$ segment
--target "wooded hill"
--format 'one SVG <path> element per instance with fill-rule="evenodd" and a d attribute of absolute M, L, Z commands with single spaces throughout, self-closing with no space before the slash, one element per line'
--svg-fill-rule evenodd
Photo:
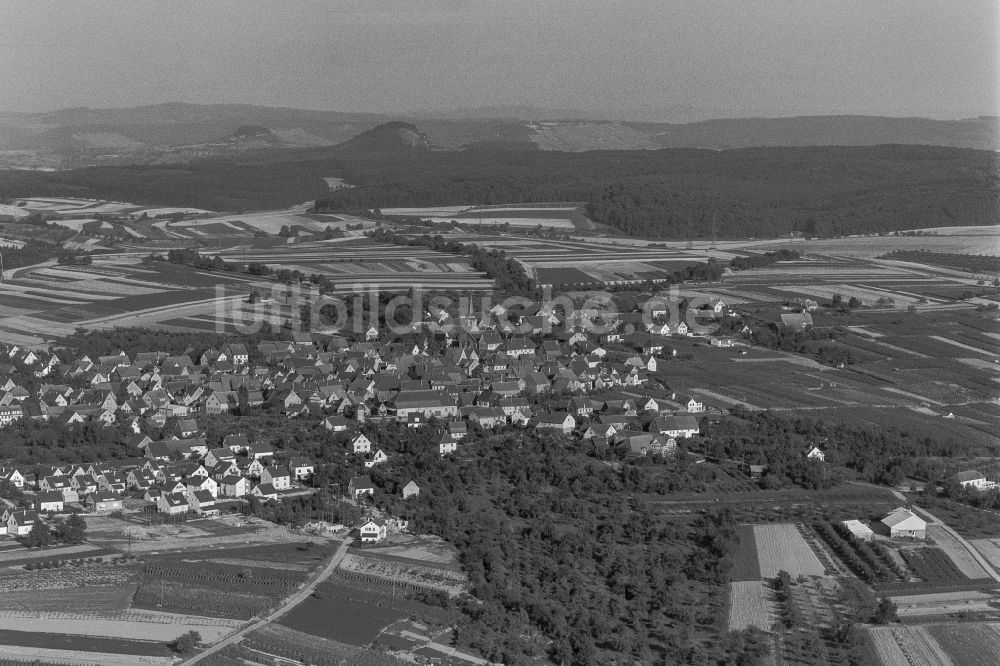
<path fill-rule="evenodd" d="M 811 236 L 875 233 L 922 227 L 993 224 L 1000 206 L 997 154 L 986 151 L 923 146 L 760 148 L 718 151 L 684 149 L 571 153 L 481 149 L 442 153 L 403 145 L 397 149 L 366 153 L 339 153 L 334 149 L 307 150 L 250 161 L 198 161 L 187 165 L 98 167 L 58 172 L 16 171 L 0 172 L 0 198 L 35 196 L 67 196 L 114 199 L 145 205 L 191 206 L 231 212 L 287 207 L 313 198 L 320 212 L 352 211 L 395 206 L 431 206 L 563 201 L 586 201 L 591 219 L 630 235 L 658 239 L 710 238 L 714 219 L 719 238 L 776 237 L 796 232 Z M 328 192 L 323 177 L 339 177 L 355 187 Z"/>

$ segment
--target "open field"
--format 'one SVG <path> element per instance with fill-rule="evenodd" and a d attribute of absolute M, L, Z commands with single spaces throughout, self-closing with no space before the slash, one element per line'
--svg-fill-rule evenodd
<path fill-rule="evenodd" d="M 188 631 L 198 631 L 206 642 L 212 642 L 232 631 L 240 623 L 230 620 L 144 611 L 128 611 L 116 613 L 76 612 L 35 612 L 3 610 L 0 614 L 0 630 L 7 630 L 56 634 L 68 634 L 168 642 Z"/>
<path fill-rule="evenodd" d="M 1000 652 L 1000 626 L 996 623 L 968 623 L 933 624 L 927 627 L 927 631 L 945 651 L 954 663 L 964 666 L 988 666 L 997 663 L 997 656 Z"/>
<path fill-rule="evenodd" d="M 730 582 L 730 605 L 728 621 L 728 630 L 733 631 L 738 631 L 753 626 L 768 632 L 775 621 L 775 612 L 770 598 L 771 594 L 766 582 L 759 579 L 756 581 Z"/>
<path fill-rule="evenodd" d="M 171 666 L 175 661 L 173 657 L 165 655 L 157 656 L 123 653 L 116 653 L 46 647 L 7 644 L 0 646 L 0 658 L 19 660 L 26 666 L 37 664 L 41 666 L 62 666 L 70 664 L 74 666 Z"/>
<path fill-rule="evenodd" d="M 879 657 L 885 666 L 950 666 L 954 663 L 925 626 L 889 626 L 871 628 L 870 632 Z"/>
<path fill-rule="evenodd" d="M 765 578 L 775 578 L 778 572 L 784 570 L 794 578 L 801 576 L 824 576 L 825 568 L 795 526 L 791 524 L 754 525 L 754 535 L 760 567 L 761 576 Z"/>

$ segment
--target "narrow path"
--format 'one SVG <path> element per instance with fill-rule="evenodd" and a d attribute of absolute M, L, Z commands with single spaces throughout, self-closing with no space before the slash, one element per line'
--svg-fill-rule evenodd
<path fill-rule="evenodd" d="M 349 536 L 342 543 L 327 565 L 299 590 L 277 609 L 261 619 L 246 625 L 202 652 L 182 662 L 177 666 L 189 666 L 197 663 L 206 657 L 240 641 L 249 633 L 267 624 L 273 622 L 310 596 L 315 590 L 317 586 L 330 576 L 343 559 L 352 540 Z"/>

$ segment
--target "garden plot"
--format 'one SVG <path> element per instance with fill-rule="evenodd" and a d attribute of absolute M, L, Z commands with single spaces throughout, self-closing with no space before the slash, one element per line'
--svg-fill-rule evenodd
<path fill-rule="evenodd" d="M 728 621 L 728 631 L 739 631 L 754 626 L 764 631 L 769 631 L 774 623 L 776 615 L 770 591 L 763 580 L 754 581 L 738 581 L 730 583 L 730 605 Z"/>
<path fill-rule="evenodd" d="M 754 535 L 762 578 L 775 578 L 780 570 L 788 572 L 793 579 L 799 576 L 824 576 L 825 568 L 794 524 L 781 524 L 754 525 Z"/>
<path fill-rule="evenodd" d="M 421 587 L 427 587 L 446 592 L 452 596 L 458 596 L 467 589 L 467 577 L 459 571 L 420 564 L 403 558 L 392 558 L 392 556 L 385 556 L 348 553 L 339 566 L 342 571 L 371 576 L 388 582 L 415 585 Z"/>

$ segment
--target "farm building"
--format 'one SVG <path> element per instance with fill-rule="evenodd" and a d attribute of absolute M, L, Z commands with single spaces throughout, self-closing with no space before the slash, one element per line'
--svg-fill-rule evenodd
<path fill-rule="evenodd" d="M 851 533 L 856 538 L 862 541 L 872 541 L 874 534 L 873 530 L 871 528 L 857 520 L 846 520 L 841 522 Z"/>
<path fill-rule="evenodd" d="M 985 475 L 975 470 L 960 471 L 949 479 L 952 483 L 957 483 L 966 489 L 981 491 L 993 488 L 996 484 L 987 480 Z"/>
<path fill-rule="evenodd" d="M 904 507 L 899 507 L 891 512 L 879 522 L 888 530 L 889 536 L 893 538 L 905 538 L 924 539 L 926 535 L 926 521 Z"/>

